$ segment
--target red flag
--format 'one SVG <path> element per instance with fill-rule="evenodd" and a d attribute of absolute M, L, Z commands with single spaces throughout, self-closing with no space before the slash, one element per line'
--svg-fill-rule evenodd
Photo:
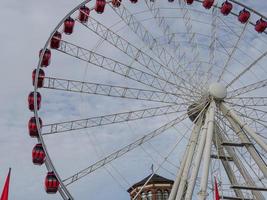
<path fill-rule="evenodd" d="M 11 172 L 11 168 L 10 167 L 8 175 L 6 179 L 4 187 L 2 193 L 0 200 L 8 200 L 9 187 L 10 177 Z"/>
<path fill-rule="evenodd" d="M 215 176 L 214 180 L 215 178 L 215 191 L 214 189 L 215 195 L 215 200 L 220 200 L 219 192 L 218 187 L 217 181 Z"/>

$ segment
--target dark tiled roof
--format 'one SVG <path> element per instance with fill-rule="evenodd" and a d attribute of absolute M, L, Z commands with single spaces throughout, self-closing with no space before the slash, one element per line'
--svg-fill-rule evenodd
<path fill-rule="evenodd" d="M 174 182 L 173 180 L 167 179 L 157 174 L 154 174 L 150 180 L 149 180 L 148 184 L 162 183 L 173 184 Z M 127 190 L 129 192 L 131 192 L 133 188 L 135 188 L 139 186 L 143 186 L 149 178 L 150 178 L 151 174 L 139 182 L 135 183 L 132 187 Z"/>

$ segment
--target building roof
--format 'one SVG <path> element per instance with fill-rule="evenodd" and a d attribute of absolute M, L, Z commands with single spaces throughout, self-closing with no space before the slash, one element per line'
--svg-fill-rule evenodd
<path fill-rule="evenodd" d="M 174 182 L 174 181 L 163 177 L 157 174 L 154 174 L 150 180 L 149 181 L 147 185 L 151 184 L 162 183 L 169 184 L 173 184 Z M 143 186 L 145 184 L 152 174 L 151 174 L 142 180 L 136 183 L 126 191 L 130 192 L 135 188 L 141 186 Z"/>

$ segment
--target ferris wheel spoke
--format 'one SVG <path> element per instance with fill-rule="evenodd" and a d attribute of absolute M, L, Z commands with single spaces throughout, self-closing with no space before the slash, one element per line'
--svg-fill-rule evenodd
<path fill-rule="evenodd" d="M 140 40 L 144 42 L 148 47 L 161 61 L 165 66 L 168 66 L 171 71 L 176 72 L 177 68 L 176 67 L 178 63 L 175 63 L 174 57 L 163 47 L 160 46 L 158 41 L 145 27 L 141 22 L 137 20 L 133 14 L 123 5 L 121 5 L 118 9 L 112 8 L 114 11 L 125 23 L 132 31 L 134 33 L 140 38 Z M 150 3 L 155 3 L 153 2 L 152 2 Z"/>
<path fill-rule="evenodd" d="M 249 106 L 267 106 L 267 97 L 235 97 L 230 99 L 228 99 L 235 103 L 240 105 Z"/>
<path fill-rule="evenodd" d="M 42 135 L 49 135 L 59 133 L 68 132 L 76 130 L 102 126 L 120 123 L 149 118 L 171 114 L 176 113 L 184 112 L 187 110 L 187 106 L 183 104 L 179 105 L 170 105 L 158 107 L 149 108 L 138 110 L 133 110 L 133 111 L 117 113 L 84 119 L 68 121 L 45 125 L 43 126 Z"/>
<path fill-rule="evenodd" d="M 178 35 L 174 33 L 172 33 L 169 25 L 165 18 L 161 15 L 160 8 L 156 8 L 155 6 L 155 2 L 147 0 L 145 0 L 145 2 L 153 17 L 157 24 L 161 29 L 163 31 L 164 35 L 167 40 L 167 44 L 172 44 L 174 47 L 173 51 L 174 55 L 177 55 L 177 50 L 178 52 L 178 58 L 171 58 L 175 59 L 173 65 L 173 70 L 179 72 L 177 68 L 178 65 L 180 69 L 181 67 L 183 71 L 190 79 L 195 78 L 191 76 L 193 75 L 188 74 L 185 68 L 180 64 L 182 59 L 186 56 L 186 52 L 184 51 L 180 42 L 179 43 Z M 190 32 L 192 30 L 189 28 L 190 24 L 186 23 L 185 24 L 188 25 L 187 34 L 192 34 L 194 38 L 194 34 Z M 192 47 L 195 45 L 191 45 L 191 48 L 192 52 L 195 52 L 195 48 Z M 152 47 L 155 47 L 157 51 L 159 45 L 155 45 Z M 151 41 L 156 41 L 153 37 Z M 195 55 L 193 61 L 197 59 Z M 164 55 L 164 54 L 160 52 L 160 55 Z M 176 62 L 176 59 L 180 60 Z M 184 15 L 183 19 L 186 16 Z M 163 49 L 162 52 L 164 52 Z"/>
<path fill-rule="evenodd" d="M 233 48 L 228 57 L 220 74 L 218 78 L 218 82 L 221 81 L 221 80 L 223 77 L 226 71 L 226 70 L 229 66 L 230 61 L 231 61 L 233 56 L 238 48 L 238 44 L 239 45 L 242 38 L 245 32 L 246 28 L 248 24 L 249 23 L 246 23 L 242 30 L 238 36 L 238 37 L 233 47 Z"/>
<path fill-rule="evenodd" d="M 231 98 L 242 95 L 243 94 L 250 93 L 248 92 L 254 91 L 258 89 L 260 89 L 267 86 L 267 79 L 266 79 L 259 81 L 252 84 L 248 85 L 245 86 L 229 92 L 229 97 L 226 98 Z"/>
<path fill-rule="evenodd" d="M 89 82 L 85 82 L 63 79 L 49 77 L 45 77 L 44 81 L 45 80 L 43 88 L 55 90 L 59 90 L 63 91 L 80 93 L 100 95 L 110 97 L 114 97 L 126 99 L 131 99 L 147 101 L 156 102 L 177 104 L 178 97 L 173 94 L 153 90 L 149 90 L 137 88 L 133 88 L 111 85 L 104 84 Z"/>
<path fill-rule="evenodd" d="M 205 84 L 206 86 L 208 82 L 212 77 L 212 70 L 216 63 L 216 58 L 217 40 L 217 33 L 218 29 L 217 27 L 218 9 L 214 7 L 213 7 L 212 11 L 211 34 L 211 39 L 209 47 L 209 67 L 207 71 L 206 76 Z"/>
<path fill-rule="evenodd" d="M 185 1 L 181 1 L 179 0 L 180 8 L 181 6 L 181 11 L 183 15 L 182 19 L 184 23 L 187 35 L 189 40 L 190 48 L 192 55 L 193 55 L 192 62 L 196 64 L 194 68 L 196 69 L 193 71 L 192 72 L 191 78 L 197 77 L 196 74 L 199 73 L 199 69 L 203 68 L 202 65 L 202 63 L 196 62 L 195 61 L 199 60 L 200 53 L 198 45 L 198 42 L 196 38 L 196 34 L 193 30 L 192 18 L 190 12 L 190 10 L 188 9 Z M 196 79 L 197 87 L 202 89 L 204 87 L 203 83 L 199 83 L 199 80 Z"/>
<path fill-rule="evenodd" d="M 267 51 L 265 52 L 260 56 L 253 62 L 242 71 L 227 85 L 227 88 L 232 85 L 238 80 L 245 74 L 255 66 L 257 65 L 257 63 L 267 55 Z"/>
<path fill-rule="evenodd" d="M 267 115 L 267 111 L 266 111 L 259 109 L 251 107 L 244 105 L 236 104 L 238 103 L 228 102 L 226 100 L 226 103 L 231 104 L 229 105 L 240 107 L 240 108 L 247 109 L 253 111 L 257 114 L 258 113 L 256 112 L 261 113 L 265 115 Z"/>
<path fill-rule="evenodd" d="M 182 52 L 183 50 L 179 41 L 174 39 L 177 37 L 175 33 L 172 33 L 169 25 L 165 19 L 167 18 L 161 15 L 160 8 L 156 8 L 156 3 L 152 1 L 146 0 L 145 1 L 146 5 L 150 11 L 153 16 L 154 19 L 163 32 L 167 40 L 167 44 L 172 44 L 174 47 L 173 51 L 175 56 L 176 55 L 178 50 L 178 55 L 177 59 L 180 60 L 184 59 L 185 53 L 186 52 Z M 178 70 L 177 68 L 173 68 L 173 70 L 177 71 Z M 184 71 L 184 68 L 183 69 Z"/>
<path fill-rule="evenodd" d="M 186 114 L 183 115 L 169 122 L 157 129 L 142 137 L 138 139 L 132 143 L 109 155 L 103 159 L 88 167 L 63 180 L 63 183 L 67 186 L 88 175 L 96 170 L 117 159 L 129 152 L 133 150 L 143 144 L 157 136 L 163 133 L 167 130 L 186 119 L 187 118 Z"/>
<path fill-rule="evenodd" d="M 267 128 L 267 120 L 266 120 L 259 118 L 253 117 L 246 115 L 239 111 L 236 111 L 240 116 L 248 119 L 252 122 L 254 122 L 266 128 Z M 259 132 L 258 134 L 260 134 Z"/>
<path fill-rule="evenodd" d="M 176 87 L 174 84 L 167 81 L 159 78 L 148 73 L 124 64 L 107 57 L 101 55 L 78 46 L 65 41 L 62 41 L 59 49 L 56 50 L 76 58 L 92 64 L 96 66 L 109 71 L 138 82 L 156 89 L 158 89 L 164 92 L 167 91 L 173 94 L 176 94 L 179 98 L 189 100 L 195 97 L 194 96 L 186 95 L 182 93 L 182 89 L 180 87 Z"/>
<path fill-rule="evenodd" d="M 176 85 L 183 89 L 184 92 L 186 93 L 190 92 L 189 85 L 190 87 L 191 83 L 183 77 L 179 76 L 167 66 L 163 65 L 156 60 L 140 49 L 136 47 L 126 40 L 124 39 L 120 36 L 109 29 L 99 22 L 91 17 L 87 23 L 82 23 L 85 27 L 94 32 L 100 37 L 101 37 L 130 57 L 149 70 L 158 76 Z M 121 9 L 115 9 L 115 11 L 119 11 Z M 124 6 L 122 5 L 119 7 L 121 8 Z M 161 47 L 157 47 L 158 50 Z M 180 85 L 183 84 L 183 87 Z M 153 39 L 153 43 L 155 42 Z M 146 35 L 148 34 L 147 32 Z"/>

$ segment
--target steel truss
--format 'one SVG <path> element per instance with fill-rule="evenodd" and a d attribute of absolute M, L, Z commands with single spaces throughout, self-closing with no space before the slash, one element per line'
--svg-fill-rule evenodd
<path fill-rule="evenodd" d="M 167 44 L 174 46 L 174 49 L 172 50 L 174 54 L 180 62 L 178 63 L 181 68 L 180 61 L 189 56 L 187 54 L 183 49 L 181 44 L 179 41 L 178 35 L 172 32 L 170 27 L 164 16 L 162 16 L 160 8 L 156 8 L 156 3 L 148 0 L 145 1 L 145 2 L 147 6 L 154 18 L 154 19 L 164 34 L 164 37 L 167 38 Z M 194 63 L 195 67 L 195 71 L 191 74 L 186 73 L 186 71 L 184 72 L 193 81 L 197 81 L 198 80 L 194 80 L 194 76 L 199 68 L 201 68 L 202 63 L 195 62 L 197 61 L 195 60 L 199 60 L 199 51 L 197 42 L 195 38 L 196 34 L 192 29 L 193 27 L 191 23 L 191 18 L 190 13 L 186 6 L 185 7 L 185 2 L 179 2 L 183 16 L 182 18 L 185 26 L 186 26 L 186 32 L 189 37 L 190 49 L 193 55 L 192 58 L 189 58 L 192 63 Z M 153 37 L 152 40 L 156 41 Z"/>
<path fill-rule="evenodd" d="M 132 44 L 114 32 L 109 29 L 105 26 L 96 20 L 91 17 L 90 17 L 87 23 L 82 23 L 84 26 L 90 30 L 95 33 L 100 37 L 114 46 L 130 57 L 137 62 L 159 77 L 172 83 L 173 84 L 186 94 L 188 94 L 188 90 L 190 92 L 189 84 L 188 80 L 180 76 L 167 66 L 163 65 L 143 51 Z M 127 19 L 127 16 L 125 16 L 125 19 Z M 168 60 L 168 64 L 170 61 L 172 60 Z M 173 64 L 172 66 L 177 66 Z M 183 85 L 185 86 L 181 86 L 181 84 Z M 161 48 L 156 48 L 159 49 Z"/>
<path fill-rule="evenodd" d="M 169 103 L 175 104 L 179 101 L 179 97 L 175 96 L 177 95 L 165 92 L 135 88 L 124 87 L 112 85 L 103 84 L 90 82 L 84 82 L 57 78 L 45 77 L 45 83 L 44 88 L 48 89 L 57 90 L 80 93 L 100 95 L 111 97 L 117 97 L 127 99 L 132 99 L 150 101 L 154 102 Z"/>
<path fill-rule="evenodd" d="M 88 128 L 107 125 L 118 123 L 129 122 L 129 121 L 138 120 L 160 116 L 165 115 L 176 113 L 183 112 L 187 109 L 187 105 L 167 105 L 169 106 L 165 106 L 150 108 L 145 109 L 119 113 L 90 118 L 71 121 L 56 123 L 45 125 L 43 127 L 43 131 L 42 135 L 46 135 L 58 133 L 63 132 L 71 131 Z"/>
<path fill-rule="evenodd" d="M 162 91 L 165 92 L 167 91 L 180 97 L 181 99 L 185 98 L 189 101 L 188 96 L 182 91 L 186 88 L 180 88 L 175 85 L 167 79 L 161 78 L 132 67 L 107 57 L 101 55 L 83 48 L 65 41 L 62 41 L 59 49 L 57 50 L 59 51 L 84 61 L 92 64 L 96 66 L 128 78 L 136 81 L 143 84 Z M 195 98 L 192 95 L 191 98 Z"/>
<path fill-rule="evenodd" d="M 186 119 L 188 117 L 185 115 L 180 118 L 181 117 L 179 117 L 171 121 L 157 129 L 142 137 L 130 144 L 113 153 L 101 160 L 85 169 L 82 170 L 67 178 L 63 180 L 64 184 L 67 186 L 86 176 L 94 171 L 119 158 L 130 151 L 138 147 L 144 143 L 150 140 L 164 132 L 168 129 L 174 126 L 178 123 Z"/>

